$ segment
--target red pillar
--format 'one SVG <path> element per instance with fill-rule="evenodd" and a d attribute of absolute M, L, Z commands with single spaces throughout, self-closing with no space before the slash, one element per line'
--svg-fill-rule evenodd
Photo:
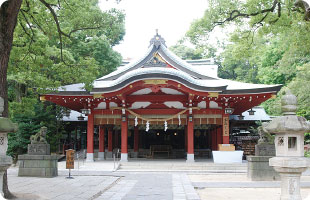
<path fill-rule="evenodd" d="M 93 161 L 94 145 L 94 114 L 92 113 L 88 115 L 87 130 L 87 160 L 92 161 Z"/>
<path fill-rule="evenodd" d="M 188 119 L 187 130 L 187 153 L 190 154 L 194 154 L 194 126 L 193 119 L 192 117 L 192 121 L 189 121 Z"/>
<path fill-rule="evenodd" d="M 138 152 L 139 148 L 139 131 L 138 126 L 135 126 L 134 129 L 134 152 Z"/>
<path fill-rule="evenodd" d="M 113 141 L 112 128 L 110 125 L 108 128 L 108 152 L 112 152 L 113 150 Z"/>
<path fill-rule="evenodd" d="M 223 114 L 222 123 L 223 121 L 222 126 L 223 138 L 222 143 L 225 144 L 229 144 L 229 115 L 227 114 Z"/>
<path fill-rule="evenodd" d="M 186 162 L 195 162 L 194 157 L 194 120 L 192 116 L 190 116 L 188 117 L 187 130 L 187 158 Z"/>
<path fill-rule="evenodd" d="M 99 126 L 99 152 L 103 152 L 105 151 L 104 147 L 105 143 L 104 136 L 105 127 L 103 126 Z"/>
<path fill-rule="evenodd" d="M 128 152 L 128 125 L 127 116 L 123 116 L 122 118 L 121 127 L 121 152 L 122 154 L 125 153 L 127 154 Z"/>

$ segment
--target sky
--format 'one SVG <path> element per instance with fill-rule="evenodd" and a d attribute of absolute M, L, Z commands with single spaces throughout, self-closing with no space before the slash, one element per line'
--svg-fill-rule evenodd
<path fill-rule="evenodd" d="M 125 11 L 126 16 L 125 23 L 126 33 L 122 42 L 113 49 L 121 53 L 124 59 L 129 58 L 137 58 L 145 54 L 149 44 L 150 39 L 156 34 L 156 29 L 158 29 L 158 33 L 166 40 L 166 44 L 168 47 L 173 45 L 184 36 L 186 32 L 189 28 L 192 21 L 202 17 L 207 6 L 207 0 L 121 0 L 121 2 L 117 4 L 115 0 L 101 0 L 99 4 L 100 8 L 104 10 L 114 7 Z"/>

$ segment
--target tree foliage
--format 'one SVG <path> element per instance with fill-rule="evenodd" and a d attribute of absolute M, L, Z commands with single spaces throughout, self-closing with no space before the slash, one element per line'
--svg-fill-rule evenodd
<path fill-rule="evenodd" d="M 121 55 L 111 49 L 122 39 L 125 32 L 124 27 L 124 14 L 116 9 L 102 12 L 98 6 L 98 0 L 81 1 L 77 0 L 11 0 L 3 2 L 0 9 L 0 95 L 4 100 L 4 109 L 3 116 L 8 118 L 9 108 L 9 100 L 13 110 L 11 118 L 20 124 L 20 130 L 15 134 L 10 134 L 9 153 L 16 159 L 18 153 L 24 153 L 29 141 L 29 136 L 43 124 L 51 125 L 59 122 L 55 118 L 56 114 L 44 106 L 37 102 L 37 95 L 47 90 L 55 89 L 62 85 L 80 82 L 85 83 L 87 89 L 90 89 L 92 81 L 100 75 L 112 71 L 121 61 Z M 49 140 L 53 148 L 56 144 L 59 128 L 55 127 L 50 127 L 53 133 L 49 135 Z M 9 198 L 11 195 L 7 186 L 7 178 L 5 172 L 3 185 L 4 197 Z M 38 108 L 32 106 L 37 103 Z"/>
<path fill-rule="evenodd" d="M 21 103 L 14 102 L 10 104 L 12 112 L 11 115 L 14 122 L 18 123 L 19 127 L 18 131 L 15 133 L 9 133 L 8 138 L 8 155 L 12 156 L 16 163 L 18 155 L 27 153 L 27 145 L 30 144 L 30 136 L 37 133 L 40 129 L 43 126 L 47 127 L 47 140 L 51 147 L 51 151 L 54 152 L 56 151 L 59 145 L 59 140 L 63 132 L 63 127 L 58 118 L 62 116 L 59 108 L 52 104 L 38 102 L 38 100 L 31 98 L 24 97 Z"/>
<path fill-rule="evenodd" d="M 283 84 L 284 88 L 289 87 L 297 96 L 300 104 L 298 114 L 305 116 L 309 119 L 310 108 L 308 101 L 310 95 L 308 86 L 310 54 L 310 38 L 308 33 L 310 29 L 310 24 L 307 12 L 300 3 L 291 1 L 263 0 L 233 1 L 223 0 L 209 0 L 210 7 L 205 11 L 204 17 L 193 22 L 190 29 L 187 33 L 187 37 L 199 48 L 210 45 L 210 36 L 215 33 L 229 33 L 229 38 L 216 54 L 217 54 L 216 60 L 219 65 L 219 77 L 247 82 L 267 84 Z M 276 99 L 271 99 L 263 104 L 270 115 L 280 115 L 280 101 L 281 91 Z"/>
<path fill-rule="evenodd" d="M 93 80 L 101 76 L 114 70 L 120 63 L 122 58 L 119 53 L 116 52 L 111 48 L 122 40 L 124 33 L 124 13 L 114 9 L 105 12 L 101 11 L 97 4 L 97 0 L 86 1 L 66 0 L 62 1 L 56 0 L 47 1 L 43 0 L 24 0 L 19 13 L 14 34 L 13 46 L 10 57 L 7 77 L 9 85 L 8 90 L 11 110 L 10 110 L 11 118 L 19 124 L 19 132 L 10 135 L 9 140 L 9 148 L 8 153 L 16 159 L 18 154 L 26 153 L 27 146 L 30 142 L 29 137 L 38 131 L 41 126 L 48 126 L 48 140 L 51 145 L 51 151 L 56 150 L 61 132 L 61 126 L 58 117 L 61 115 L 59 106 L 45 104 L 38 102 L 37 98 L 38 94 L 57 88 L 62 85 L 77 83 L 81 82 L 86 84 L 87 89 L 90 89 Z"/>
<path fill-rule="evenodd" d="M 119 53 L 113 51 L 112 47 L 117 44 L 123 38 L 124 32 L 124 13 L 114 9 L 106 12 L 101 11 L 97 4 L 97 0 L 85 1 L 68 0 L 64 1 L 24 0 L 18 18 L 18 23 L 14 33 L 13 48 L 11 54 L 8 71 L 8 79 L 10 86 L 15 88 L 15 92 L 17 96 L 16 100 L 20 101 L 21 97 L 26 95 L 27 90 L 36 90 L 42 92 L 47 89 L 54 89 L 62 85 L 81 82 L 86 84 L 87 88 L 90 89 L 92 81 L 100 75 L 113 71 L 117 65 L 121 63 L 121 57 Z"/>
<path fill-rule="evenodd" d="M 203 58 L 202 54 L 202 50 L 191 48 L 186 46 L 186 45 L 181 44 L 178 44 L 171 46 L 169 49 L 172 51 L 181 58 L 184 59 L 190 60 L 201 59 Z"/>

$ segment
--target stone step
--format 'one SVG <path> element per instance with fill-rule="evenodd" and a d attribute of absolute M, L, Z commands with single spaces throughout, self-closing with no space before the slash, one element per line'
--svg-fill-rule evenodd
<path fill-rule="evenodd" d="M 127 163 L 120 163 L 119 170 L 117 171 L 194 171 L 215 172 L 228 172 L 245 173 L 247 170 L 247 163 L 235 164 L 225 164 L 203 163 L 173 163 L 159 162 L 155 163 L 149 162 L 129 162 Z"/>

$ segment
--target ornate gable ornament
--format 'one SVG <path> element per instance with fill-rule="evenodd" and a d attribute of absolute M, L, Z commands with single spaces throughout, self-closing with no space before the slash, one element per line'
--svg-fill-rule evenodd
<path fill-rule="evenodd" d="M 154 53 L 152 58 L 144 64 L 144 67 L 167 67 L 167 63 L 160 57 L 161 56 L 157 54 L 159 53 Z"/>
<path fill-rule="evenodd" d="M 150 40 L 150 44 L 149 46 L 153 45 L 157 48 L 162 44 L 166 47 L 167 47 L 165 43 L 164 37 L 163 39 L 158 33 L 158 31 L 156 28 L 156 35 Z"/>

